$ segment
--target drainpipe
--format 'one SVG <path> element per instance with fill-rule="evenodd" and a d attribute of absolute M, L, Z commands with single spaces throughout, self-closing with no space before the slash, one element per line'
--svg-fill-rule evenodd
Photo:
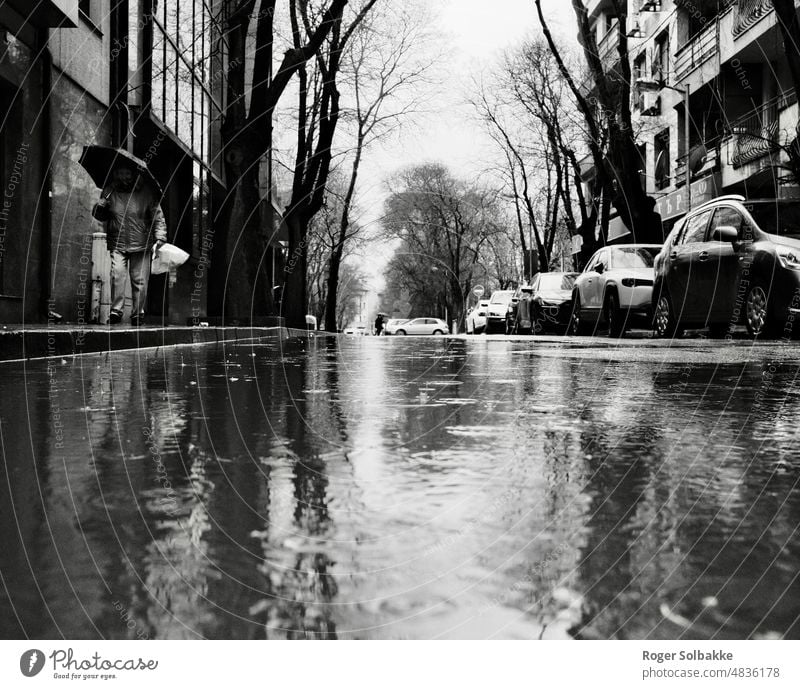
<path fill-rule="evenodd" d="M 41 143 L 43 160 L 46 161 L 42 181 L 42 186 L 39 200 L 40 238 L 40 314 L 47 320 L 49 314 L 52 291 L 51 243 L 52 181 L 52 139 L 51 135 L 52 125 L 51 100 L 52 78 L 52 57 L 49 47 L 49 28 L 42 28 L 37 31 L 37 51 L 42 72 L 42 94 Z"/>

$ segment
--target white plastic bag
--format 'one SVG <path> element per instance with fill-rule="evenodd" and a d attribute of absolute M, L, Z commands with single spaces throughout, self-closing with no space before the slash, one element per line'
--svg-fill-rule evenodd
<path fill-rule="evenodd" d="M 157 254 L 154 247 L 151 263 L 151 274 L 161 274 L 166 273 L 187 261 L 190 255 L 183 250 L 169 243 L 161 244 Z"/>

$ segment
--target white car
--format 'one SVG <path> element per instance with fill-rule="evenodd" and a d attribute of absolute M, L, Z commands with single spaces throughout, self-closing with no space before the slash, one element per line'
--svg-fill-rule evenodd
<path fill-rule="evenodd" d="M 403 324 L 408 322 L 409 319 L 390 319 L 385 323 L 383 334 L 386 335 L 393 335 L 397 329 L 399 327 Z"/>
<path fill-rule="evenodd" d="M 492 293 L 487 312 L 487 319 L 485 331 L 488 335 L 494 332 L 505 333 L 508 311 L 514 294 L 514 290 L 497 290 Z"/>
<path fill-rule="evenodd" d="M 400 325 L 395 329 L 394 334 L 398 336 L 409 335 L 442 335 L 450 333 L 447 325 L 444 320 L 433 318 L 417 318 L 408 321 Z"/>
<path fill-rule="evenodd" d="M 573 292 L 573 306 L 571 330 L 572 334 L 587 334 L 592 332 L 602 323 L 606 324 L 610 337 L 620 337 L 632 323 L 641 322 L 645 328 L 650 323 L 652 290 L 654 281 L 654 259 L 661 249 L 661 245 L 641 244 L 606 246 L 595 253 L 575 281 Z"/>
<path fill-rule="evenodd" d="M 368 335 L 368 331 L 365 325 L 356 325 L 345 329 L 344 334 L 347 335 L 355 335 L 364 336 Z"/>
<path fill-rule="evenodd" d="M 471 309 L 467 314 L 465 324 L 467 334 L 478 334 L 485 331 L 486 325 L 486 316 L 489 305 L 489 300 L 480 300 L 478 304 Z"/>

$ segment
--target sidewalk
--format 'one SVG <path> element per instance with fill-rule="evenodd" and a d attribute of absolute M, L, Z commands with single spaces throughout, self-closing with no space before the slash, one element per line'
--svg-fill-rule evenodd
<path fill-rule="evenodd" d="M 28 325 L 0 325 L 0 361 L 7 361 L 98 352 L 166 346 L 219 343 L 223 342 L 250 341 L 268 337 L 284 339 L 297 336 L 307 336 L 307 331 L 277 326 L 269 327 L 234 327 L 144 326 L 135 328 L 128 325 L 104 326 L 98 325 L 80 326 L 67 324 L 61 325 L 32 324 Z"/>

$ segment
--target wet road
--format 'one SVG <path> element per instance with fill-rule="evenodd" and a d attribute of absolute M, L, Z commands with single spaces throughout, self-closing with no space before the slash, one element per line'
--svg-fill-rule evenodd
<path fill-rule="evenodd" d="M 797 344 L 733 342 L 531 338 L 349 338 L 117 353 L 2 366 L 0 504 L 0 635 L 6 638 L 650 638 L 719 639 L 800 637 L 800 457 L 798 452 L 800 348 Z"/>

